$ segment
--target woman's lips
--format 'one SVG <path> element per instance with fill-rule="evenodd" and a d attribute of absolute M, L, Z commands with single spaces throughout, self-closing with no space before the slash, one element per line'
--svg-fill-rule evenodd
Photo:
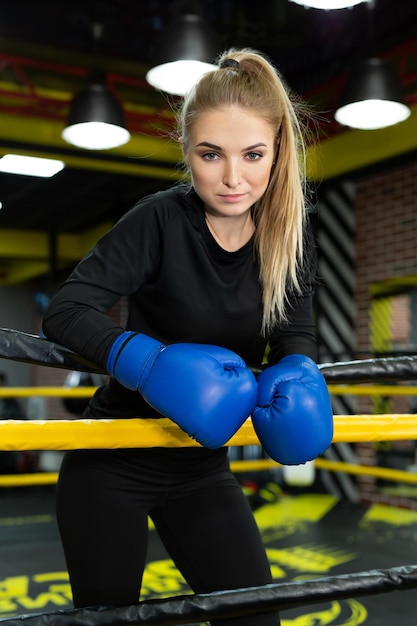
<path fill-rule="evenodd" d="M 223 194 L 219 197 L 226 202 L 231 202 L 229 203 L 237 202 L 243 198 L 244 198 L 245 194 L 227 194 L 223 195 Z"/>

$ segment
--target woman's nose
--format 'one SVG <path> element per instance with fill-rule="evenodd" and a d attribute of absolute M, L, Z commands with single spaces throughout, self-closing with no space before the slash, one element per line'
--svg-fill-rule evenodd
<path fill-rule="evenodd" d="M 223 174 L 223 183 L 228 187 L 234 188 L 239 184 L 240 178 L 239 168 L 237 163 L 231 161 L 227 163 L 226 162 Z"/>

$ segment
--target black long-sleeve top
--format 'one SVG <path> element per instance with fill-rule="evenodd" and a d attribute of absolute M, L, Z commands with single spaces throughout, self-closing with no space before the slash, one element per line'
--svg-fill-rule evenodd
<path fill-rule="evenodd" d="M 206 343 L 222 346 L 236 352 L 250 365 L 260 365 L 269 342 L 269 363 L 275 363 L 285 355 L 297 353 L 316 359 L 315 329 L 312 314 L 312 303 L 315 268 L 315 245 L 310 232 L 306 238 L 307 263 L 302 277 L 303 293 L 289 295 L 288 323 L 274 329 L 268 337 L 261 337 L 262 298 L 258 264 L 254 250 L 253 238 L 238 251 L 228 252 L 221 248 L 212 236 L 206 224 L 203 204 L 196 194 L 180 185 L 142 199 L 103 237 L 78 265 L 53 298 L 44 317 L 43 330 L 47 338 L 71 349 L 104 369 L 109 350 L 116 337 L 124 330 L 106 314 L 122 296 L 127 296 L 129 301 L 126 329 L 146 334 L 166 344 L 178 342 Z M 138 393 L 127 390 L 111 378 L 110 383 L 97 392 L 90 406 L 90 414 L 97 416 L 153 416 L 158 415 Z"/>

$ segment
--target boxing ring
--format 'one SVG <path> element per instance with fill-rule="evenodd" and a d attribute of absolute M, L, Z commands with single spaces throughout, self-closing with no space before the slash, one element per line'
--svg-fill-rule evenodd
<path fill-rule="evenodd" d="M 205 594 L 189 594 L 157 600 L 146 600 L 127 607 L 94 607 L 82 609 L 66 609 L 45 613 L 38 613 L 0 619 L 0 623 L 9 626 L 101 626 L 139 624 L 179 625 L 222 618 L 231 619 L 317 604 L 325 601 L 367 596 L 417 588 L 417 565 L 405 565 L 400 567 L 357 572 L 353 574 L 323 577 L 305 581 L 284 583 Z M 169 420 L 112 419 L 100 420 L 75 419 L 71 420 L 0 420 L 0 450 L 62 450 L 85 448 L 185 447 L 199 446 Z M 375 382 L 390 383 L 417 379 L 417 357 L 376 359 L 319 365 L 332 393 L 372 392 L 371 388 L 354 386 Z M 390 415 L 336 415 L 333 443 L 372 442 L 417 439 L 417 420 L 414 414 L 394 414 Z M 33 364 L 79 371 L 101 373 L 91 364 L 70 351 L 44 339 L 9 329 L 0 329 L 0 357 Z M 26 394 L 90 397 L 94 388 L 62 389 L 32 388 L 27 390 Z M 229 442 L 230 446 L 259 445 L 250 418 Z M 360 474 L 367 471 L 372 475 L 381 476 L 382 468 L 353 466 L 346 471 Z M 380 385 L 377 393 L 402 393 L 401 388 Z M 398 479 L 417 483 L 417 475 L 399 471 Z M 266 458 L 254 462 L 260 469 L 276 464 Z M 331 463 L 318 458 L 315 465 L 331 469 Z M 10 395 L 13 389 L 7 388 L 0 395 Z M 46 482 L 55 480 L 56 476 L 46 476 Z M 336 464 L 334 470 L 342 470 L 341 464 Z"/>
<path fill-rule="evenodd" d="M 108 626 L 147 625 L 173 626 L 223 618 L 235 619 L 245 616 L 256 615 L 319 603 L 325 600 L 337 600 L 346 598 L 380 594 L 398 590 L 417 588 L 417 566 L 405 566 L 386 570 L 373 570 L 354 574 L 319 578 L 312 581 L 294 582 L 203 594 L 186 595 L 159 600 L 148 600 L 126 607 L 115 608 L 105 607 L 57 611 L 43 614 L 25 615 L 9 619 L 0 619 L 0 623 L 10 626 Z"/>

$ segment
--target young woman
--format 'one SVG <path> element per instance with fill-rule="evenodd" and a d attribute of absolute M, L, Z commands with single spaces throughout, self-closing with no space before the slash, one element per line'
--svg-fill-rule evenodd
<path fill-rule="evenodd" d="M 240 487 L 229 468 L 226 443 L 250 414 L 264 448 L 282 463 L 302 463 L 320 454 L 331 443 L 331 411 L 326 387 L 317 367 L 312 302 L 316 254 L 303 198 L 302 135 L 295 109 L 276 70 L 262 54 L 246 49 L 228 51 L 221 56 L 218 69 L 205 75 L 184 99 L 178 118 L 178 135 L 190 181 L 140 200 L 95 246 L 56 293 L 46 313 L 43 328 L 46 336 L 98 364 L 111 375 L 110 382 L 98 389 L 87 410 L 88 417 L 168 416 L 200 443 L 202 447 L 68 451 L 62 465 L 57 496 L 57 514 L 76 607 L 137 603 L 146 560 L 148 515 L 152 519 L 166 549 L 194 592 L 202 593 L 271 583 L 269 564 L 254 518 Z M 234 620 L 216 620 L 216 625 L 269 626 L 280 624 L 277 613 Z M 124 330 L 106 314 L 121 296 L 129 297 L 129 316 Z M 268 366 L 257 381 L 247 365 L 261 363 L 268 345 Z"/>

